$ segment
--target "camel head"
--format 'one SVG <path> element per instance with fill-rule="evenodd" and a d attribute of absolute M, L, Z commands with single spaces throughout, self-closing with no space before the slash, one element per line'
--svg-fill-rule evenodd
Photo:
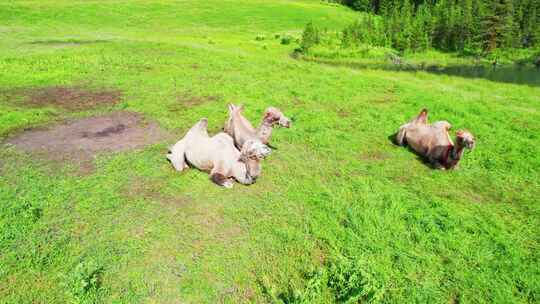
<path fill-rule="evenodd" d="M 252 177 L 255 178 L 259 176 L 261 171 L 260 162 L 263 159 L 271 153 L 271 149 L 267 146 L 261 142 L 257 140 L 249 140 L 244 143 L 242 148 L 240 156 L 239 161 L 245 163 L 247 170 L 247 174 Z"/>
<path fill-rule="evenodd" d="M 468 131 L 464 130 L 458 130 L 456 134 L 456 143 L 460 146 L 464 147 L 471 150 L 475 147 L 475 139 L 473 135 Z"/>
<path fill-rule="evenodd" d="M 286 128 L 290 128 L 291 122 L 291 120 L 287 117 L 278 109 L 274 107 L 271 107 L 267 108 L 264 114 L 263 120 L 268 123 L 269 123 L 273 126 L 277 124 L 281 126 Z"/>
<path fill-rule="evenodd" d="M 241 159 L 252 159 L 261 160 L 268 156 L 271 152 L 271 149 L 260 141 L 258 140 L 247 140 L 244 144 L 241 151 Z"/>

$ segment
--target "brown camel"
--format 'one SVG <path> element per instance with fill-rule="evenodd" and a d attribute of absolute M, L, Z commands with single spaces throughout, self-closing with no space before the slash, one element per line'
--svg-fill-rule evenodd
<path fill-rule="evenodd" d="M 452 125 L 446 121 L 438 121 L 432 124 L 428 124 L 427 111 L 425 108 L 417 117 L 400 127 L 396 137 L 397 144 L 410 146 L 414 151 L 423 156 L 437 169 L 451 169 L 457 166 L 463 155 L 464 149 L 473 149 L 475 145 L 475 138 L 470 132 L 463 130 L 456 131 L 456 143 L 454 144 L 449 135 L 449 131 Z"/>

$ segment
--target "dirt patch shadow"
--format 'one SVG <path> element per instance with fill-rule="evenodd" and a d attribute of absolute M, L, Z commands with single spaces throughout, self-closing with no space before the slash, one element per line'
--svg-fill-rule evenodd
<path fill-rule="evenodd" d="M 110 41 L 104 40 L 90 40 L 74 39 L 58 40 L 52 39 L 50 40 L 38 40 L 30 42 L 29 44 L 37 45 L 56 46 L 69 46 L 82 45 L 91 44 L 106 43 Z"/>
<path fill-rule="evenodd" d="M 117 103 L 121 100 L 121 92 L 118 90 L 105 89 L 107 90 L 89 90 L 82 87 L 71 87 L 56 86 L 52 87 L 25 90 L 22 94 L 26 96 L 23 101 L 23 105 L 34 107 L 52 106 L 62 108 L 69 111 L 80 111 L 90 109 L 102 105 L 113 105 Z"/>
<path fill-rule="evenodd" d="M 131 200 L 138 199 L 144 199 L 148 201 L 160 204 L 163 207 L 178 207 L 183 206 L 191 202 L 192 200 L 189 196 L 185 195 L 172 196 L 172 195 L 165 194 L 161 191 L 163 188 L 163 184 L 158 180 L 140 176 L 134 176 L 127 186 L 122 190 L 123 196 Z M 137 189 L 137 191 L 133 191 L 133 189 Z"/>
<path fill-rule="evenodd" d="M 390 157 L 389 153 L 377 150 L 371 150 L 363 152 L 360 154 L 360 158 L 364 161 L 384 161 L 390 158 Z"/>
<path fill-rule="evenodd" d="M 176 97 L 176 102 L 168 106 L 169 111 L 174 112 L 183 111 L 189 108 L 199 106 L 204 104 L 218 101 L 220 99 L 216 96 L 194 96 L 189 93 L 185 93 L 180 95 Z"/>
<path fill-rule="evenodd" d="M 97 154 L 131 150 L 160 142 L 171 136 L 163 130 L 154 122 L 147 121 L 139 114 L 131 112 L 121 111 L 105 115 L 69 121 L 45 128 L 31 129 L 6 140 L 6 143 L 11 144 L 23 151 L 35 154 L 41 158 L 60 162 L 71 161 L 79 164 L 83 173 L 91 172 L 93 168 L 93 159 Z"/>

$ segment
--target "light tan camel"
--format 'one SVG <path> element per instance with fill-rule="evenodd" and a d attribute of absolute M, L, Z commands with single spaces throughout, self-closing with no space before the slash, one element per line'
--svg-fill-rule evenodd
<path fill-rule="evenodd" d="M 264 144 L 268 145 L 272 132 L 274 126 L 278 125 L 287 128 L 289 128 L 291 124 L 291 120 L 284 115 L 279 109 L 272 107 L 267 108 L 265 112 L 261 123 L 258 129 L 255 129 L 252 125 L 243 115 L 243 106 L 236 106 L 230 103 L 228 107 L 229 111 L 229 117 L 225 124 L 224 131 L 233 137 L 236 146 L 240 149 L 247 140 L 259 140 Z"/>
<path fill-rule="evenodd" d="M 463 155 L 464 148 L 473 149 L 475 145 L 475 138 L 470 132 L 463 130 L 457 131 L 456 138 L 456 144 L 453 143 L 449 135 L 449 131 L 452 125 L 446 121 L 439 121 L 432 124 L 428 124 L 427 111 L 425 108 L 416 118 L 401 126 L 397 134 L 396 139 L 397 144 L 410 146 L 414 151 L 423 156 L 437 169 L 451 169 L 457 166 Z"/>
<path fill-rule="evenodd" d="M 188 167 L 189 164 L 203 171 L 209 172 L 211 180 L 217 184 L 231 189 L 233 185 L 232 177 L 242 184 L 253 184 L 261 172 L 260 160 L 267 156 L 272 150 L 258 141 L 249 141 L 245 142 L 241 152 L 234 146 L 233 138 L 222 132 L 210 138 L 207 132 L 208 120 L 204 118 L 199 121 L 188 131 L 186 135 L 171 148 L 167 156 L 176 170 L 181 171 Z"/>

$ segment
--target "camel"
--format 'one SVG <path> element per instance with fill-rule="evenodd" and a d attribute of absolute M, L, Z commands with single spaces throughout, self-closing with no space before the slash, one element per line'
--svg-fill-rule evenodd
<path fill-rule="evenodd" d="M 260 174 L 261 170 L 260 160 L 271 153 L 271 149 L 258 141 L 249 140 L 245 142 L 243 147 L 240 152 L 234 145 L 233 138 L 227 134 L 222 132 L 210 138 L 207 132 L 208 119 L 203 118 L 193 126 L 181 140 L 171 147 L 167 157 L 177 171 L 182 171 L 187 168 L 189 164 L 203 171 L 210 173 L 210 179 L 218 185 L 228 188 L 233 188 L 233 178 L 240 183 L 246 185 L 253 184 Z"/>
<path fill-rule="evenodd" d="M 428 114 L 427 109 L 423 109 L 417 117 L 400 127 L 396 137 L 396 143 L 402 146 L 407 145 L 419 154 L 427 158 L 434 168 L 441 169 L 452 169 L 456 167 L 461 159 L 465 149 L 473 149 L 475 145 L 475 138 L 469 131 L 463 130 L 458 130 L 456 134 L 456 144 L 454 144 L 449 135 L 451 124 L 446 121 L 438 121 L 430 125 L 427 118 Z"/>
<path fill-rule="evenodd" d="M 229 104 L 228 108 L 229 110 L 229 117 L 225 124 L 224 131 L 234 138 L 235 145 L 240 149 L 247 140 L 258 140 L 264 144 L 270 146 L 269 142 L 272 132 L 274 126 L 278 125 L 289 129 L 292 121 L 284 115 L 279 109 L 272 107 L 267 108 L 265 112 L 261 123 L 258 129 L 255 129 L 249 121 L 242 114 L 244 107 L 242 106 L 237 106 L 233 104 Z"/>

